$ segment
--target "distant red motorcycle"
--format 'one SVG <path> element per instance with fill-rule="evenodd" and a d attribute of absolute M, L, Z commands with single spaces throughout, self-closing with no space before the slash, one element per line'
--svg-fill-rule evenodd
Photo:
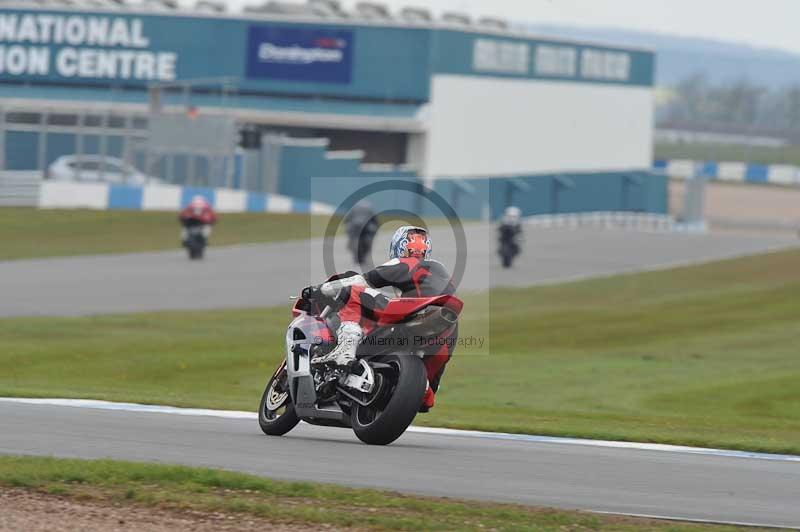
<path fill-rule="evenodd" d="M 179 214 L 179 220 L 182 226 L 181 237 L 183 246 L 187 249 L 190 260 L 198 260 L 202 259 L 212 230 L 212 226 L 217 222 L 217 216 L 209 202 L 203 196 L 195 196 L 191 201 Z"/>
<path fill-rule="evenodd" d="M 392 443 L 406 431 L 419 411 L 428 383 L 422 357 L 439 349 L 434 340 L 456 325 L 463 306 L 462 301 L 452 295 L 424 298 L 393 299 L 384 310 L 375 310 L 378 327 L 360 343 L 356 361 L 349 369 L 330 365 L 311 365 L 313 357 L 327 355 L 335 346 L 336 317 L 333 312 L 342 302 L 327 298 L 317 301 L 298 299 L 293 310 L 294 319 L 289 326 L 286 335 L 286 358 L 268 382 L 259 406 L 259 424 L 265 434 L 275 436 L 285 435 L 301 421 L 316 425 L 351 428 L 359 439 L 367 444 L 384 445 Z"/>

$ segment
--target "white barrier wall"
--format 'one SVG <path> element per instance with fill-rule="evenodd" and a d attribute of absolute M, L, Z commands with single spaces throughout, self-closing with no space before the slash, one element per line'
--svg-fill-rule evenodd
<path fill-rule="evenodd" d="M 746 164 L 741 162 L 726 162 L 724 163 L 720 163 L 718 167 L 718 175 L 719 179 L 729 181 L 744 181 L 746 173 Z M 694 177 L 695 173 L 694 168 L 687 173 L 682 173 L 677 177 Z"/>
<path fill-rule="evenodd" d="M 239 190 L 231 190 L 217 189 L 215 196 L 215 207 L 217 211 L 222 213 L 229 212 L 245 212 L 247 208 L 247 192 Z"/>
<path fill-rule="evenodd" d="M 800 167 L 791 165 L 781 164 L 766 165 L 759 163 L 750 163 L 734 161 L 700 161 L 678 159 L 674 160 L 660 160 L 654 161 L 653 171 L 665 173 L 669 178 L 690 179 L 701 176 L 707 179 L 732 182 L 742 182 L 754 184 L 771 184 L 789 186 L 795 186 L 800 185 Z"/>
<path fill-rule="evenodd" d="M 181 203 L 182 190 L 181 187 L 172 185 L 152 185 L 144 187 L 143 194 L 142 210 L 149 210 L 160 211 L 167 210 L 172 210 Z"/>
<path fill-rule="evenodd" d="M 153 185 L 138 187 L 100 183 L 84 183 L 44 181 L 39 190 L 38 207 L 48 209 L 92 209 L 105 210 L 110 209 L 160 211 L 176 211 L 184 206 L 196 195 L 203 195 L 219 213 L 261 212 L 311 214 L 332 214 L 336 211 L 333 206 L 318 202 L 312 202 L 275 194 L 262 194 L 230 189 L 185 189 L 179 186 L 165 185 Z"/>
<path fill-rule="evenodd" d="M 568 171 L 604 171 L 649 169 L 652 161 L 653 115 L 653 87 L 588 83 L 512 79 L 451 75 L 434 76 L 432 87 L 432 100 L 428 107 L 429 132 L 424 174 L 435 176 L 474 176 L 527 175 Z"/>
<path fill-rule="evenodd" d="M 104 210 L 108 205 L 108 185 L 104 184 L 83 183 L 79 184 L 64 182 L 44 182 L 40 187 L 39 208 L 80 208 Z"/>

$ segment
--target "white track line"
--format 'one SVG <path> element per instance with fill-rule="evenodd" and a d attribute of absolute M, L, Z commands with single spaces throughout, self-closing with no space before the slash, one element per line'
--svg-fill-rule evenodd
<path fill-rule="evenodd" d="M 705 519 L 667 516 L 633 513 L 605 511 L 603 510 L 587 510 L 591 513 L 604 515 L 619 516 L 619 515 L 637 518 L 668 521 L 683 522 L 688 522 L 702 524 L 728 525 L 732 526 L 754 528 L 767 528 L 785 530 L 792 528 L 787 526 L 766 524 L 744 522 L 728 521 L 724 521 Z"/>
<path fill-rule="evenodd" d="M 524 442 L 575 445 L 594 447 L 625 449 L 702 455 L 735 458 L 741 458 L 800 463 L 800 456 L 796 455 L 775 454 L 648 443 L 597 440 L 517 434 L 412 426 L 407 431 L 414 433 Z M 67 399 L 0 398 L 0 403 L 13 403 L 33 405 L 84 408 L 91 409 L 202 417 L 214 417 L 232 419 L 247 419 L 256 420 L 258 415 L 254 412 L 202 409 L 128 403 L 121 403 L 95 400 Z"/>

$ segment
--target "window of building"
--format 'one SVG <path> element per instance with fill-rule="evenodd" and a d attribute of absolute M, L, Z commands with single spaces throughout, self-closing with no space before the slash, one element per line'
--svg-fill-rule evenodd
<path fill-rule="evenodd" d="M 7 123 L 25 124 L 29 124 L 36 125 L 41 124 L 42 120 L 42 116 L 40 113 L 22 112 L 10 112 L 5 115 L 5 119 Z"/>

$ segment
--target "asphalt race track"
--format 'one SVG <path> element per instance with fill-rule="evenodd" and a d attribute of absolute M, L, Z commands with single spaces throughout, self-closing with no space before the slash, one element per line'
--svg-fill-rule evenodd
<path fill-rule="evenodd" d="M 326 276 L 322 267 L 322 239 L 271 244 L 213 248 L 213 237 L 206 261 L 190 263 L 182 250 L 152 253 L 0 262 L 0 316 L 56 315 L 61 316 L 167 310 L 259 307 L 286 304 L 288 296 L 295 294 L 304 286 L 324 280 Z M 460 290 L 481 290 L 494 286 L 525 286 L 713 260 L 795 246 L 800 242 L 793 237 L 648 233 L 592 229 L 559 230 L 549 229 L 527 230 L 523 255 L 512 270 L 502 270 L 495 253 L 494 228 L 482 225 L 468 225 L 467 230 L 466 268 Z M 448 228 L 433 228 L 435 256 L 455 271 L 456 249 L 453 233 Z M 335 243 L 336 270 L 342 271 L 353 268 L 342 240 Z M 377 236 L 373 259 L 378 263 L 385 261 L 388 233 Z"/>
<path fill-rule="evenodd" d="M 349 430 L 317 428 L 302 424 L 286 438 L 263 437 L 254 419 L 100 410 L 61 406 L 0 402 L 0 454 L 26 454 L 84 458 L 109 458 L 183 464 L 236 470 L 280 479 L 309 480 L 424 494 L 663 517 L 800 527 L 800 460 L 792 461 L 578 445 L 528 440 L 470 437 L 463 434 L 409 432 L 389 448 L 363 446 Z M 286 303 L 287 296 L 324 277 L 320 259 L 321 239 L 309 241 L 210 249 L 207 261 L 190 263 L 182 251 L 8 262 L 0 263 L 0 316 L 45 315 L 73 316 L 112 312 L 266 306 Z M 523 286 L 707 261 L 797 246 L 797 239 L 761 236 L 654 234 L 608 230 L 528 230 L 524 255 L 513 270 L 503 271 L 497 262 L 492 228 L 469 226 L 466 268 L 461 290 L 479 290 L 494 286 Z M 435 229 L 435 256 L 452 267 L 456 254 L 452 239 Z M 344 270 L 352 267 L 341 242 L 337 244 L 336 269 Z M 384 258 L 383 234 L 374 253 L 376 262 Z"/>
<path fill-rule="evenodd" d="M 40 455 L 79 458 L 108 458 L 183 464 L 236 470 L 280 479 L 307 480 L 441 496 L 511 502 L 565 508 L 679 518 L 800 527 L 800 462 L 734 457 L 696 455 L 687 453 L 478 438 L 461 435 L 407 433 L 390 447 L 372 447 L 361 444 L 349 430 L 311 427 L 303 423 L 285 438 L 263 437 L 255 420 L 87 409 L 61 406 L 8 403 L 0 400 L 0 453 Z"/>

